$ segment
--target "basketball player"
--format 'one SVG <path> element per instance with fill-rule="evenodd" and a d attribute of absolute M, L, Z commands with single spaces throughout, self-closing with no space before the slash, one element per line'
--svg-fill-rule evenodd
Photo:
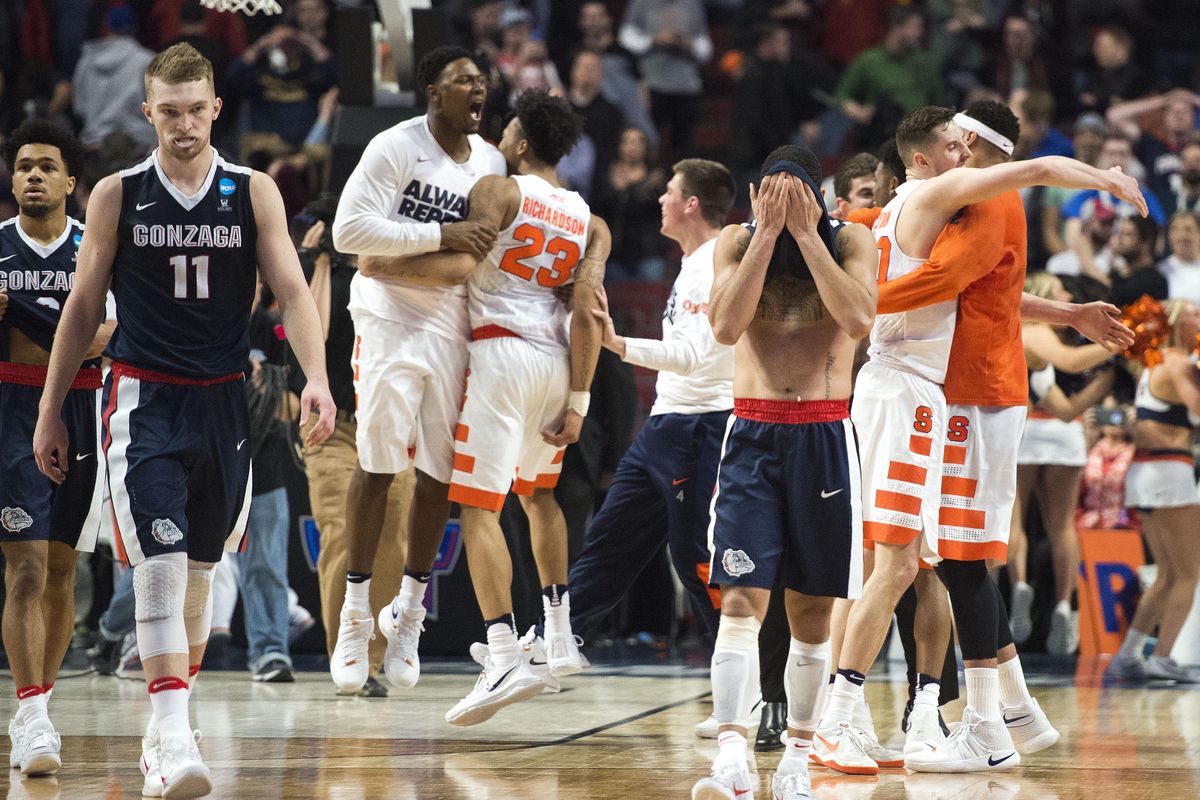
<path fill-rule="evenodd" d="M 386 280 L 361 273 L 351 283 L 350 308 L 356 332 L 355 362 L 358 466 L 350 482 L 346 502 L 348 550 L 345 599 L 330 668 L 333 681 L 342 692 L 359 692 L 369 676 L 368 645 L 376 624 L 370 606 L 370 583 L 384 523 L 388 492 L 396 474 L 415 465 L 415 486 L 408 522 L 407 562 L 397 597 L 379 613 L 379 625 L 388 642 L 383 671 L 394 687 L 411 687 L 419 680 L 418 644 L 425 612 L 423 601 L 450 510 L 447 494 L 452 472 L 455 425 L 463 396 L 469 328 L 465 286 L 420 285 L 414 279 Z M 504 157 L 477 135 L 487 91 L 487 76 L 481 72 L 472 53 L 460 47 L 439 47 L 427 54 L 418 65 L 417 78 L 428 102 L 428 114 L 404 121 L 372 138 L 342 193 L 333 227 L 334 246 L 341 252 L 366 256 L 413 256 L 445 250 L 480 259 L 491 249 L 496 232 L 467 217 L 468 193 L 484 175 L 505 175 Z"/>
<path fill-rule="evenodd" d="M 939 528 L 981 525 L 983 513 L 963 510 L 964 501 L 979 491 L 979 479 L 964 479 L 950 466 L 943 478 L 942 455 L 957 466 L 968 432 L 960 415 L 947 419 L 939 383 L 950 382 L 951 343 L 955 339 L 958 284 L 952 292 L 943 286 L 936 301 L 911 297 L 897 308 L 882 302 L 872 339 L 871 362 L 863 369 L 856 390 L 855 418 L 864 440 L 865 528 L 876 543 L 876 566 L 860 600 L 852 611 L 837 678 L 817 739 L 821 757 L 834 759 L 849 771 L 872 772 L 848 718 L 862 691 L 862 681 L 886 634 L 877 617 L 888 616 L 916 573 L 918 556 L 937 557 Z M 880 287 L 921 267 L 935 240 L 945 245 L 938 237 L 948 220 L 950 232 L 969 224 L 963 207 L 998 195 L 1019 200 L 1012 190 L 1028 182 L 1062 184 L 1072 188 L 1101 184 L 1127 196 L 1138 196 L 1136 186 L 1118 173 L 1105 173 L 1070 160 L 1044 159 L 985 170 L 952 170 L 971 156 L 959 126 L 980 127 L 973 118 L 929 106 L 904 119 L 895 137 L 910 176 L 874 225 L 880 251 Z M 1004 281 L 991 287 L 989 298 L 1002 291 L 1018 270 L 1015 288 L 1019 296 L 1023 273 L 1023 240 L 1018 244 L 999 242 L 982 252 L 992 253 L 990 268 L 999 261 L 1020 266 L 1003 270 Z M 992 767 L 1020 763 L 994 702 L 994 722 L 999 731 L 995 756 L 977 758 Z M 912 735 L 906 743 L 907 764 L 953 745 L 914 741 Z M 991 330 L 974 345 L 973 356 L 997 342 L 1019 341 L 1019 325 L 1014 333 Z M 1058 735 L 1035 706 L 1025 718 L 1039 723 L 1041 741 L 1051 745 Z M 979 628 L 963 628 L 961 615 L 959 633 L 964 654 L 973 653 L 981 634 Z M 974 391 L 1009 392 L 1012 388 L 994 381 L 974 384 Z M 976 694 L 977 671 L 967 672 L 968 704 Z M 919 693 L 914 714 L 930 714 Z M 1020 408 L 1024 408 L 1024 370 L 1020 372 Z M 956 262 L 954 281 L 965 281 L 964 270 Z M 1006 422 L 1008 432 L 1019 428 L 1024 419 Z M 960 614 L 953 585 L 947 580 L 951 598 Z M 1003 348 L 993 361 L 1011 355 Z M 951 371 L 968 369 L 959 362 Z M 986 633 L 995 639 L 995 624 Z M 966 312 L 957 312 L 960 326 Z"/>
<path fill-rule="evenodd" d="M 777 148 L 764 162 L 760 187 L 751 189 L 755 226 L 728 226 L 718 239 L 709 315 L 716 341 L 734 346 L 734 412 L 726 432 L 710 526 L 712 584 L 721 587 L 722 609 L 712 663 L 714 713 L 720 725 L 719 751 L 710 776 L 693 785 L 693 800 L 754 796 L 746 755 L 746 718 L 756 695 L 758 637 L 772 587 L 784 585 L 791 639 L 785 676 L 789 743 L 772 784 L 775 797 L 806 798 L 811 794 L 806 763 L 829 668 L 829 617 L 834 597 L 856 597 L 861 587 L 862 548 L 859 512 L 859 471 L 848 407 L 855 343 L 869 332 L 875 309 L 875 246 L 866 227 L 831 223 L 820 196 L 820 164 L 809 150 L 790 145 Z"/>
<path fill-rule="evenodd" d="M 211 774 L 201 759 L 188 716 L 189 678 L 197 674 L 209 631 L 211 572 L 223 551 L 241 545 L 249 503 L 250 435 L 243 372 L 248 362 L 248 320 L 256 283 L 256 266 L 276 296 L 291 343 L 309 381 L 301 396 L 302 419 L 315 407 L 321 415 L 307 436 L 310 444 L 329 436 L 335 409 L 327 387 L 319 319 L 288 234 L 282 199 L 270 177 L 224 161 L 209 144 L 212 123 L 222 108 L 214 94 L 212 64 L 188 44 L 178 44 L 158 54 L 146 69 L 144 114 L 156 131 L 159 147 L 142 164 L 103 179 L 94 187 L 73 291 L 64 310 L 54 342 L 33 445 L 40 470 L 60 485 L 75 467 L 59 409 L 102 319 L 104 295 L 111 282 L 120 323 L 104 353 L 113 360 L 103 393 L 102 435 L 120 551 L 133 568 L 138 643 L 153 711 L 143 743 L 144 794 L 174 798 L 195 798 L 211 792 Z"/>
<path fill-rule="evenodd" d="M 437 273 L 468 280 L 472 341 L 465 403 L 455 433 L 455 456 L 448 499 L 461 505 L 461 522 L 472 580 L 485 624 L 489 657 L 474 689 L 445 715 L 450 724 L 473 725 L 490 719 L 500 708 L 540 693 L 546 685 L 532 673 L 517 641 L 511 598 L 511 562 L 498 517 L 510 487 L 519 497 L 529 519 L 532 543 L 544 589 L 545 643 L 549 672 L 557 678 L 585 668 L 570 626 L 566 526 L 554 494 L 565 446 L 577 440 L 590 398 L 589 389 L 602 337 L 601 323 L 593 314 L 610 244 L 608 229 L 577 193 L 561 188 L 555 166 L 576 143 L 583 122 L 563 100 L 535 90 L 521 94 L 499 145 L 513 178 L 482 177 L 471 192 L 469 218 L 500 232 L 497 244 L 480 264 L 471 254 L 448 254 L 381 264 L 369 258 L 360 267 L 366 275 L 390 265 L 422 275 Z M 572 316 L 553 291 L 573 282 Z"/>
<path fill-rule="evenodd" d="M 72 379 L 63 415 L 72 447 L 73 466 L 68 480 L 58 487 L 39 472 L 32 451 L 32 437 L 51 347 L 61 312 L 75 278 L 76 256 L 84 226 L 66 215 L 66 198 L 73 190 L 84 156 L 82 144 L 69 133 L 45 122 L 30 120 L 17 129 L 4 145 L 4 161 L 12 176 L 18 216 L 0 224 L 0 411 L 0 544 L 5 560 L 4 642 L 18 697 L 18 711 L 8 727 L 11 740 L 10 765 L 26 775 L 49 775 L 61 767 L 60 738 L 48 716 L 47 702 L 73 631 L 76 551 L 92 552 L 99 529 L 102 486 L 97 453 L 97 393 L 101 380 L 98 356 L 112 331 L 112 323 L 103 324 L 87 348 L 88 359 Z"/>

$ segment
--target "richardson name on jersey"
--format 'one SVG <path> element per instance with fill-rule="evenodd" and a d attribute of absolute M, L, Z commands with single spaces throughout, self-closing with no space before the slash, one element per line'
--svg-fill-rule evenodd
<path fill-rule="evenodd" d="M 467 199 L 463 196 L 430 184 L 425 184 L 413 178 L 403 191 L 403 198 L 397 213 L 417 222 L 454 222 L 463 220 L 467 215 Z"/>
<path fill-rule="evenodd" d="M 14 270 L 7 272 L 0 272 L 0 291 L 67 292 L 72 291 L 75 281 L 75 273 L 55 270 Z"/>
<path fill-rule="evenodd" d="M 522 204 L 522 213 L 533 218 L 540 220 L 571 234 L 582 235 L 586 227 L 584 222 L 575 217 L 543 203 L 530 197 L 524 197 Z"/>
<path fill-rule="evenodd" d="M 135 224 L 132 231 L 134 246 L 171 247 L 223 248 L 234 248 L 241 247 L 243 239 L 241 225 L 152 224 Z"/>

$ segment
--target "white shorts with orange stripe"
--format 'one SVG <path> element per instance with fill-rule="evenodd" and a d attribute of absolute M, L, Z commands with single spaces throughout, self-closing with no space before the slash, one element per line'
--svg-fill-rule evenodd
<path fill-rule="evenodd" d="M 1083 424 L 1079 420 L 1065 421 L 1033 410 L 1028 415 L 1018 451 L 1018 465 L 1051 465 L 1075 467 L 1084 467 L 1087 461 L 1087 448 Z"/>
<path fill-rule="evenodd" d="M 449 489 L 449 500 L 465 505 L 499 511 L 510 488 L 517 494 L 529 496 L 538 488 L 554 488 L 559 478 L 564 450 L 543 441 L 542 429 L 557 430 L 569 403 L 569 352 L 550 352 L 512 334 L 479 339 L 469 345 L 470 361 L 464 406 L 455 434 L 454 467 Z"/>
<path fill-rule="evenodd" d="M 454 341 L 442 335 L 377 316 L 360 307 L 351 307 L 356 336 L 353 360 L 356 401 L 358 461 L 364 471 L 379 474 L 396 474 L 405 471 L 411 461 L 418 470 L 443 483 L 450 481 L 454 449 L 453 434 L 462 400 L 467 361 L 466 341 Z"/>
<path fill-rule="evenodd" d="M 1193 457 L 1188 450 L 1146 450 L 1138 449 L 1126 475 L 1125 502 L 1128 507 L 1143 510 L 1188 506 L 1200 503 L 1194 476 Z"/>
<path fill-rule="evenodd" d="M 946 404 L 941 386 L 922 377 L 869 361 L 859 372 L 855 387 L 851 416 L 857 435 L 862 468 L 862 490 L 864 541 L 906 545 L 923 533 L 922 556 L 932 557 L 936 554 L 941 475 L 941 457 L 946 428 Z"/>
<path fill-rule="evenodd" d="M 965 561 L 988 559 L 1004 560 L 1006 556 L 1016 484 L 1017 453 L 1026 414 L 1026 406 L 994 407 L 948 405 L 948 427 L 943 458 L 938 554 L 943 558 Z"/>

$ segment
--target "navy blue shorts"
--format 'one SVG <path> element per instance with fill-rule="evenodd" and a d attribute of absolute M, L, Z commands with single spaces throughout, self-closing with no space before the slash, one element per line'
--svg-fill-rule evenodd
<path fill-rule="evenodd" d="M 100 527 L 103 496 L 103 476 L 98 467 L 97 438 L 98 416 L 96 388 L 71 388 L 63 404 L 62 418 L 67 427 L 69 446 L 66 477 L 62 485 L 56 485 L 38 470 L 31 446 L 46 372 L 46 368 L 0 362 L 0 542 L 39 541 L 57 541 L 89 553 L 94 549 Z M 98 369 L 80 370 L 72 387 L 98 387 L 101 377 Z"/>
<path fill-rule="evenodd" d="M 712 549 L 711 584 L 718 586 L 744 586 L 770 589 L 780 586 L 809 595 L 857 598 L 862 590 L 862 525 L 860 491 L 861 474 L 847 401 L 786 402 L 735 398 L 735 409 L 727 429 L 710 523 Z"/>
<path fill-rule="evenodd" d="M 180 552 L 199 562 L 220 562 L 223 552 L 241 549 L 250 503 L 251 437 L 244 378 L 239 374 L 203 383 L 115 364 L 104 385 L 102 441 L 108 467 L 110 491 L 121 556 L 132 566 L 151 556 Z"/>

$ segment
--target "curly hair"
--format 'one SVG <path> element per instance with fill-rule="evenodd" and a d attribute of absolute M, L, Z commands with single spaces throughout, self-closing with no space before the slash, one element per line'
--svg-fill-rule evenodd
<path fill-rule="evenodd" d="M 527 90 L 516 99 L 514 114 L 536 158 L 549 166 L 555 166 L 575 145 L 582 133 L 583 120 L 564 99 L 552 96 L 546 92 L 538 90 Z"/>
<path fill-rule="evenodd" d="M 898 147 L 894 136 L 885 140 L 878 150 L 878 159 L 899 183 L 903 183 L 906 178 L 906 170 L 905 165 L 899 154 Z"/>
<path fill-rule="evenodd" d="M 57 147 L 63 159 L 68 177 L 78 177 L 84 165 L 85 153 L 83 145 L 72 133 L 48 121 L 35 119 L 26 121 L 18 127 L 3 145 L 3 159 L 10 173 L 15 171 L 15 164 L 18 152 L 24 146 L 30 144 L 41 144 Z"/>
<path fill-rule="evenodd" d="M 984 124 L 1001 135 L 1009 139 L 1015 146 L 1018 142 L 1020 134 L 1020 125 L 1016 116 L 1006 104 L 991 100 L 982 100 L 971 103 L 962 112 L 967 116 Z"/>
<path fill-rule="evenodd" d="M 473 61 L 481 71 L 486 71 L 480 62 L 478 54 L 461 46 L 445 45 L 436 48 L 427 53 L 418 64 L 416 75 L 416 80 L 419 93 L 423 93 L 425 88 L 437 82 L 442 72 L 450 63 L 464 58 Z"/>
<path fill-rule="evenodd" d="M 780 161 L 791 161 L 799 165 L 814 183 L 819 185 L 823 179 L 823 171 L 819 160 L 811 150 L 802 146 L 791 144 L 786 144 L 778 147 L 765 157 L 761 170 L 761 174 L 765 175 L 770 168 Z"/>

